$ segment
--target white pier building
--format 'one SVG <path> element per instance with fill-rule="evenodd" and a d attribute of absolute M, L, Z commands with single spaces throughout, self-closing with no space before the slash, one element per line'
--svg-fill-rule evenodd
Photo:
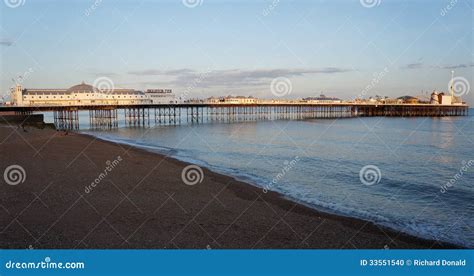
<path fill-rule="evenodd" d="M 68 106 L 91 105 L 132 105 L 155 104 L 174 104 L 178 103 L 178 99 L 174 95 L 171 89 L 150 89 L 145 92 L 132 89 L 111 89 L 101 90 L 91 85 L 82 82 L 81 84 L 75 85 L 67 89 L 26 89 L 18 85 L 11 90 L 11 96 L 12 104 L 16 106 Z"/>

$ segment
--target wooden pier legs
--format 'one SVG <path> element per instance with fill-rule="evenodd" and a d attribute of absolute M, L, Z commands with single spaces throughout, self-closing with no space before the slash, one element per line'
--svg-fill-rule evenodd
<path fill-rule="evenodd" d="M 181 124 L 181 108 L 172 106 L 174 107 L 169 106 L 171 107 L 163 107 L 153 108 L 154 110 L 154 117 L 155 125 L 174 125 Z"/>
<path fill-rule="evenodd" d="M 328 119 L 356 117 L 370 117 L 374 116 L 385 117 L 413 117 L 464 116 L 468 115 L 468 106 L 416 105 L 398 105 L 356 104 L 352 105 L 344 104 L 316 104 L 312 105 L 284 104 L 266 105 L 250 104 L 234 105 L 212 104 L 210 105 L 182 105 L 142 106 L 110 107 L 100 106 L 89 109 L 89 120 L 91 129 L 111 129 L 119 127 L 119 114 L 118 109 L 123 109 L 125 126 L 150 127 L 150 114 L 156 125 L 178 125 L 182 123 L 195 124 L 214 122 L 229 122 L 227 123 L 266 120 L 283 120 Z M 79 111 L 75 108 L 58 107 L 54 111 L 54 123 L 58 129 L 79 129 Z"/>
<path fill-rule="evenodd" d="M 98 110 L 89 110 L 89 118 L 90 128 L 93 129 L 110 129 L 117 128 L 118 126 L 118 118 L 117 109 L 102 109 Z"/>
<path fill-rule="evenodd" d="M 79 119 L 78 110 L 57 110 L 53 112 L 54 122 L 55 127 L 60 130 L 75 130 L 79 129 Z"/>
<path fill-rule="evenodd" d="M 149 126 L 150 124 L 150 119 L 149 117 L 150 113 L 149 108 L 127 108 L 125 109 L 124 110 L 125 120 L 125 124 L 128 126 L 138 127 L 143 126 Z"/>

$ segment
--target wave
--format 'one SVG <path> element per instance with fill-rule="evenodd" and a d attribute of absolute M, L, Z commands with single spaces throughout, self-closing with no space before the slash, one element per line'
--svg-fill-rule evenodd
<path fill-rule="evenodd" d="M 440 225 L 410 221 L 403 221 L 395 217 L 389 217 L 356 208 L 349 207 L 343 204 L 333 202 L 329 202 L 312 197 L 305 196 L 307 193 L 294 189 L 283 189 L 276 185 L 267 186 L 272 180 L 240 170 L 211 164 L 201 159 L 197 158 L 195 153 L 189 150 L 179 149 L 156 145 L 116 136 L 106 135 L 100 133 L 83 131 L 81 133 L 93 136 L 100 140 L 127 145 L 172 157 L 180 161 L 195 164 L 206 168 L 214 172 L 232 177 L 237 180 L 247 183 L 255 187 L 270 190 L 279 193 L 285 198 L 319 211 L 336 215 L 360 219 L 371 222 L 375 224 L 418 237 L 428 239 L 438 240 L 465 247 L 473 247 L 474 243 L 459 238 L 455 238 L 443 234 L 443 230 Z"/>

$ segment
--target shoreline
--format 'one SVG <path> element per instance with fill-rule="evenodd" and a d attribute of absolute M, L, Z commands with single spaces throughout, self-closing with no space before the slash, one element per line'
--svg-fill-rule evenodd
<path fill-rule="evenodd" d="M 35 179 L 36 184 L 30 180 L 2 191 L 1 205 L 8 209 L 10 222 L 2 218 L 2 224 L 8 224 L 0 233 L 2 248 L 28 248 L 26 240 L 32 240 L 29 244 L 39 248 L 275 248 L 427 248 L 464 248 L 457 245 L 420 238 L 363 220 L 317 210 L 273 191 L 264 192 L 256 185 L 239 180 L 232 176 L 221 174 L 203 167 L 204 181 L 193 186 L 182 184 L 181 175 L 182 169 L 191 164 L 157 152 L 126 144 L 121 144 L 87 134 L 70 132 L 67 136 L 62 132 L 44 129 L 27 128 L 27 133 L 7 128 L 0 128 L 0 140 L 25 149 L 25 153 L 0 145 L 0 154 L 8 157 L 2 160 L 2 168 L 22 160 L 27 160 L 33 150 L 33 159 L 42 159 L 45 168 L 61 167 L 61 161 L 69 160 L 63 172 L 57 172 L 49 179 L 43 172 L 44 168 L 36 168 L 23 162 L 28 179 Z M 101 182 L 89 193 L 80 190 L 81 186 L 87 186 L 105 166 L 107 160 L 112 160 L 121 153 L 122 160 L 104 181 L 110 180 L 113 185 L 105 185 Z M 77 214 L 77 222 L 84 222 L 74 227 L 61 224 L 80 203 L 90 215 Z M 45 187 L 45 181 L 62 187 L 71 200 L 64 200 L 61 194 L 53 193 L 48 186 L 46 192 L 42 192 L 37 186 Z M 39 219 L 45 213 L 50 213 L 52 223 L 42 223 Z M 28 204 L 45 205 L 37 211 L 23 208 Z M 57 209 L 49 211 L 51 204 L 66 212 L 60 217 Z M 110 214 L 106 212 L 120 201 L 129 208 L 123 208 L 120 203 Z M 26 233 L 17 237 L 19 231 L 11 231 L 17 225 Z M 39 224 L 43 231 L 30 230 Z M 63 236 L 59 241 L 55 237 L 59 232 Z M 68 211 L 68 206 L 72 201 L 76 203 Z M 114 237 L 117 241 L 103 242 Z M 34 190 L 36 197 L 29 195 Z M 86 163 L 94 163 L 96 168 Z M 133 174 L 141 174 L 139 179 Z M 24 203 L 20 198 L 28 198 Z M 131 214 L 128 209 L 136 209 Z M 76 174 L 72 177 L 71 170 Z"/>
<path fill-rule="evenodd" d="M 233 173 L 222 172 L 216 169 L 211 166 L 203 165 L 204 162 L 197 161 L 193 159 L 189 160 L 181 160 L 179 157 L 171 156 L 157 149 L 153 146 L 149 146 L 134 144 L 132 142 L 118 141 L 102 137 L 94 136 L 93 134 L 78 132 L 77 135 L 84 135 L 107 143 L 124 145 L 153 154 L 157 154 L 188 165 L 197 165 L 204 169 L 216 174 L 229 177 L 236 181 L 258 189 L 261 191 L 265 190 L 269 193 L 273 193 L 283 199 L 305 207 L 317 212 L 323 214 L 340 218 L 351 219 L 358 221 L 370 223 L 374 227 L 382 228 L 385 231 L 390 231 L 402 235 L 428 241 L 434 241 L 412 233 L 402 231 L 386 225 L 382 225 L 370 220 L 353 216 L 343 214 L 331 209 L 320 206 L 316 206 L 306 202 L 302 201 L 297 198 L 278 192 L 279 191 L 268 190 L 258 184 L 252 183 L 251 177 L 241 177 L 231 174 Z M 438 241 L 442 244 L 448 247 L 457 248 L 468 248 L 461 245 L 442 241 Z M 175 149 L 166 148 L 166 150 L 172 151 Z"/>

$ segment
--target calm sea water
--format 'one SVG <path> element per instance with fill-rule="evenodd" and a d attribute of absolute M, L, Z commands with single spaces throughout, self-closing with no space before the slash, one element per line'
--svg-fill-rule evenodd
<path fill-rule="evenodd" d="M 276 191 L 290 198 L 317 209 L 347 216 L 359 218 L 421 237 L 449 242 L 474 248 L 474 117 L 471 109 L 470 117 L 424 118 L 383 118 L 321 119 L 298 121 L 267 121 L 224 124 L 209 124 L 153 127 L 147 128 L 121 128 L 110 131 L 82 131 L 104 139 L 135 145 L 170 155 L 181 160 L 193 162 L 218 172 L 230 175 L 265 189 Z M 374 173 L 375 178 L 361 178 L 360 171 L 368 168 L 367 174 Z"/>

